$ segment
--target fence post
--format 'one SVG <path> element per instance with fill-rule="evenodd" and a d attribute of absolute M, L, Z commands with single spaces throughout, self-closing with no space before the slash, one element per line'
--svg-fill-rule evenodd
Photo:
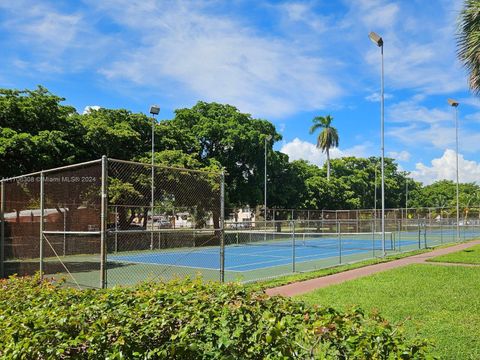
<path fill-rule="evenodd" d="M 372 257 L 375 258 L 375 249 L 376 243 L 375 234 L 376 236 L 375 229 L 375 220 L 372 220 L 371 224 L 372 238 Z"/>
<path fill-rule="evenodd" d="M 340 228 L 341 228 L 338 219 L 336 223 L 337 225 L 337 236 L 338 240 L 339 256 L 339 264 L 343 263 L 342 262 L 342 250 L 341 245 Z"/>
<path fill-rule="evenodd" d="M 357 233 L 361 231 L 359 231 L 360 225 L 359 212 L 360 211 L 356 210 L 356 229 Z"/>
<path fill-rule="evenodd" d="M 151 222 L 150 231 L 151 229 L 150 238 L 150 250 L 154 250 L 154 211 L 155 189 L 155 169 L 154 165 L 153 152 L 152 154 L 151 175 L 151 210 L 150 208 L 151 214 Z M 148 214 L 147 216 L 147 224 L 148 222 Z M 152 136 L 152 142 L 153 140 L 153 134 Z"/>
<path fill-rule="evenodd" d="M 107 204 L 107 160 L 106 156 L 102 156 L 101 167 L 101 210 L 100 219 L 101 223 L 100 225 L 101 229 L 100 238 L 100 278 L 100 288 L 106 288 L 107 284 L 106 275 L 107 268 L 106 267 L 107 253 L 106 244 L 106 240 Z"/>
<path fill-rule="evenodd" d="M 440 239 L 442 245 L 443 243 L 443 220 L 444 219 L 440 218 Z"/>
<path fill-rule="evenodd" d="M 419 216 L 417 216 L 417 220 L 418 236 L 418 248 L 421 249 L 421 231 L 420 220 Z"/>
<path fill-rule="evenodd" d="M 64 202 L 63 207 L 63 256 L 67 255 L 66 254 L 66 241 L 67 243 L 66 234 L 66 205 Z"/>
<path fill-rule="evenodd" d="M 311 231 L 310 230 L 310 210 L 307 210 L 307 232 Z"/>
<path fill-rule="evenodd" d="M 5 257 L 5 219 L 4 215 L 5 209 L 5 187 L 3 179 L 0 186 L 0 278 L 5 277 L 5 269 L 4 265 Z"/>
<path fill-rule="evenodd" d="M 220 282 L 224 284 L 225 278 L 225 248 L 224 225 L 224 194 L 225 176 L 224 169 L 221 174 L 220 195 Z"/>
<path fill-rule="evenodd" d="M 296 235 L 295 230 L 295 222 L 296 221 L 292 220 L 292 272 L 295 273 L 296 271 L 296 251 L 295 253 L 296 248 L 295 239 Z"/>
<path fill-rule="evenodd" d="M 324 211 L 322 208 L 321 213 L 321 231 L 319 232 L 323 232 L 324 224 Z"/>
<path fill-rule="evenodd" d="M 40 176 L 40 213 L 39 236 L 39 268 L 40 278 L 43 279 L 44 271 L 44 262 L 43 264 L 44 256 L 43 242 L 44 230 L 44 173 L 45 172 L 41 171 Z"/>
<path fill-rule="evenodd" d="M 114 253 L 117 253 L 118 251 L 118 206 L 115 206 L 115 231 L 114 248 Z M 160 249 L 160 246 L 159 247 Z"/>
<path fill-rule="evenodd" d="M 396 239 L 395 237 L 396 242 L 396 246 L 398 243 L 398 252 L 401 252 L 401 237 L 402 225 L 402 221 L 401 219 L 398 223 L 397 228 L 397 233 L 398 235 Z"/>
<path fill-rule="evenodd" d="M 424 245 L 426 249 L 428 247 L 427 244 L 428 246 L 427 241 L 427 225 L 425 222 L 424 227 L 424 232 L 423 230 L 424 239 Z"/>

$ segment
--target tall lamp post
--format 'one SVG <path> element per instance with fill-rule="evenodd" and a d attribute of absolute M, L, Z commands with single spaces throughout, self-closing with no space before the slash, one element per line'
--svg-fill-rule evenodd
<path fill-rule="evenodd" d="M 456 231 L 456 241 L 458 242 L 460 238 L 459 217 L 459 174 L 458 147 L 458 109 L 459 102 L 453 99 L 449 99 L 447 100 L 449 105 L 455 108 L 455 122 L 456 144 L 456 224 L 457 222 Z"/>
<path fill-rule="evenodd" d="M 407 224 L 408 220 L 408 174 L 406 171 L 405 176 L 405 224 Z"/>
<path fill-rule="evenodd" d="M 160 107 L 157 105 L 152 105 L 150 108 L 150 113 L 152 116 L 152 124 L 151 147 L 151 238 L 150 249 L 153 249 L 154 237 L 154 194 L 155 190 L 154 181 L 154 149 L 155 141 L 154 143 L 155 119 L 155 115 L 158 115 L 160 111 Z"/>
<path fill-rule="evenodd" d="M 383 40 L 379 35 L 374 32 L 370 32 L 369 35 L 370 40 L 378 46 L 381 50 L 381 216 L 382 248 L 382 254 L 384 258 L 386 254 L 385 247 L 385 190 L 384 167 L 384 73 Z"/>
<path fill-rule="evenodd" d="M 374 232 L 376 232 L 376 228 L 377 210 L 377 163 L 375 163 L 374 180 Z"/>
<path fill-rule="evenodd" d="M 264 148 L 264 207 L 265 225 L 265 229 L 266 231 L 267 211 L 267 142 L 271 140 L 273 136 L 269 135 L 265 137 Z"/>

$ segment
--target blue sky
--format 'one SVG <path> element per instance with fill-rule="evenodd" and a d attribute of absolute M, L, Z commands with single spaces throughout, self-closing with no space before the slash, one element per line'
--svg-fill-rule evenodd
<path fill-rule="evenodd" d="M 402 169 L 410 171 L 415 178 L 426 183 L 442 178 L 453 179 L 455 172 L 455 150 L 454 113 L 445 100 L 450 97 L 460 100 L 460 181 L 480 180 L 480 100 L 469 92 L 466 74 L 455 57 L 455 28 L 462 1 L 389 0 L 313 1 L 208 1 L 102 0 L 64 1 L 0 0 L 0 43 L 2 50 L 0 61 L 0 86 L 10 88 L 33 88 L 40 84 L 64 98 L 80 112 L 87 106 L 129 109 L 136 112 L 147 112 L 150 104 L 159 104 L 162 109 L 160 118 L 170 119 L 175 108 L 192 106 L 199 100 L 229 103 L 254 116 L 271 120 L 283 135 L 283 141 L 276 144 L 276 148 L 289 154 L 292 159 L 303 158 L 321 165 L 325 157 L 314 147 L 315 137 L 307 132 L 314 115 L 332 115 L 340 136 L 340 147 L 332 152 L 334 156 L 350 155 L 363 156 L 379 155 L 379 121 L 380 51 L 367 37 L 370 30 L 379 33 L 385 41 L 386 154 L 397 159 Z"/>

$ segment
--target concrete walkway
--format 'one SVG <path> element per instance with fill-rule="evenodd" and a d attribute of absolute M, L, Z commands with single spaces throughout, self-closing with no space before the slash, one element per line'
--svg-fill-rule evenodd
<path fill-rule="evenodd" d="M 368 266 L 322 277 L 305 281 L 298 282 L 275 288 L 268 289 L 264 292 L 271 296 L 274 295 L 293 296 L 303 294 L 321 288 L 336 284 L 388 270 L 412 264 L 423 263 L 428 259 L 438 256 L 460 251 L 476 245 L 480 245 L 480 240 L 475 240 L 467 243 L 463 243 L 445 248 L 438 249 L 425 253 L 387 262 Z"/>

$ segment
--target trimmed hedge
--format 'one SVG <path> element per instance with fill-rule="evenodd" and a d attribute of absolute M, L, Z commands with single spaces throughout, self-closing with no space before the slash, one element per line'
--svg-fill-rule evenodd
<path fill-rule="evenodd" d="M 59 283 L 41 281 L 37 278 L 12 278 L 0 281 L 0 358 L 5 359 L 325 359 L 427 359 L 428 342 L 422 340 L 406 341 L 400 328 L 393 326 L 376 314 L 367 316 L 358 308 L 344 314 L 328 307 L 314 308 L 295 300 L 279 297 L 267 297 L 264 293 L 255 292 L 236 284 L 205 283 L 200 280 L 180 280 L 163 283 L 147 283 L 131 288 L 116 288 L 105 290 L 78 290 L 64 287 Z"/>

